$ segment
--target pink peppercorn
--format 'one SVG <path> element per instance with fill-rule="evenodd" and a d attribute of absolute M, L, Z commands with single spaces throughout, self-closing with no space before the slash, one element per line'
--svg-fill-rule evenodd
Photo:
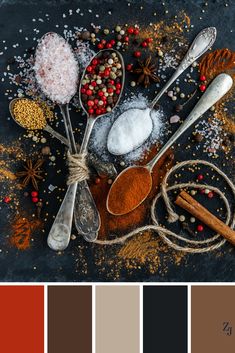
<path fill-rule="evenodd" d="M 202 226 L 201 224 L 197 226 L 197 230 L 198 232 L 202 232 L 204 229 L 203 224 Z"/>
<path fill-rule="evenodd" d="M 197 177 L 198 180 L 200 181 L 204 179 L 204 176 L 201 174 L 200 173 Z"/>

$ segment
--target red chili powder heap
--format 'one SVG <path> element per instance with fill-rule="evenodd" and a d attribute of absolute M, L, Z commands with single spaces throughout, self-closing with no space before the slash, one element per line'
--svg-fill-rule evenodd
<path fill-rule="evenodd" d="M 174 155 L 173 157 L 172 151 L 169 150 L 158 162 L 153 169 L 152 175 L 153 185 L 150 193 L 144 202 L 137 208 L 133 211 L 127 214 L 121 216 L 117 216 L 110 214 L 107 210 L 106 205 L 106 201 L 110 186 L 107 182 L 107 178 L 102 178 L 100 183 L 97 185 L 93 183 L 90 187 L 95 201 L 101 217 L 101 227 L 99 233 L 99 239 L 108 239 L 110 235 L 122 235 L 131 230 L 138 227 L 150 222 L 150 209 L 152 200 L 159 190 L 160 183 L 166 172 L 168 168 L 172 166 Z M 155 155 L 158 149 L 154 146 L 150 152 L 145 156 L 146 158 L 142 164 L 147 164 Z"/>

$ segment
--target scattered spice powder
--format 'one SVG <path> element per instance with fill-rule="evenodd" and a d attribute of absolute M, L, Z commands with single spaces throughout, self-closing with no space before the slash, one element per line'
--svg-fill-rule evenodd
<path fill-rule="evenodd" d="M 138 272 L 142 273 L 143 267 L 148 274 L 157 274 L 164 277 L 167 273 L 171 265 L 179 266 L 184 262 L 187 266 L 187 254 L 182 252 L 176 251 L 163 242 L 157 234 L 150 231 L 145 232 L 141 233 L 132 238 L 123 245 L 114 247 L 107 252 L 107 247 L 102 247 L 98 246 L 97 250 L 94 254 L 94 260 L 97 268 L 107 279 L 114 280 L 121 280 L 125 270 L 129 275 L 134 275 L 138 278 Z"/>
<path fill-rule="evenodd" d="M 218 49 L 204 56 L 200 62 L 199 67 L 199 69 L 200 75 L 204 76 L 208 79 L 212 79 L 213 78 L 219 74 L 225 72 L 235 77 L 235 70 L 234 72 L 235 64 L 235 52 L 232 51 L 226 48 L 222 48 L 224 49 Z"/>
<path fill-rule="evenodd" d="M 233 80 L 235 80 L 235 52 L 225 48 L 221 49 L 218 49 L 212 52 L 205 55 L 202 59 L 199 64 L 199 69 L 200 75 L 205 76 L 209 82 L 210 81 L 219 74 L 225 72 L 232 76 Z M 235 122 L 233 116 L 229 116 L 229 115 L 225 108 L 225 104 L 233 99 L 234 95 L 234 85 L 233 88 L 220 100 L 215 104 L 216 111 L 213 116 L 222 121 L 223 125 L 222 124 L 223 129 L 233 134 L 235 133 Z"/>
<path fill-rule="evenodd" d="M 12 236 L 11 234 L 10 241 L 11 245 L 15 247 L 20 250 L 25 250 L 29 248 L 30 248 L 30 244 L 32 237 L 32 233 L 36 230 L 40 229 L 42 226 L 42 222 L 38 219 L 33 219 L 31 220 L 26 217 L 18 216 L 17 216 L 13 222 L 12 227 Z"/>

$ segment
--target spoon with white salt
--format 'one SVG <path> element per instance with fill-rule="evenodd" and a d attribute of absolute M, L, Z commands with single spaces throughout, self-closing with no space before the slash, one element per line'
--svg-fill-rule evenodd
<path fill-rule="evenodd" d="M 64 38 L 56 33 L 49 32 L 42 37 L 37 47 L 35 57 L 35 63 L 34 67 L 37 81 L 40 87 L 47 97 L 58 104 L 60 108 L 63 117 L 65 129 L 71 154 L 77 154 L 78 152 L 73 133 L 69 112 L 69 102 L 75 94 L 77 90 L 79 70 L 78 65 L 71 47 Z M 64 250 L 68 245 L 70 240 L 73 216 L 76 195 L 78 183 L 76 182 L 68 186 L 66 194 L 49 233 L 47 241 L 50 248 L 54 250 Z M 83 194 L 83 199 L 90 211 L 89 228 L 84 221 L 84 231 L 80 234 L 88 234 L 96 239 L 100 224 L 100 218 L 92 196 L 86 182 L 84 182 L 84 187 L 78 192 Z"/>
<path fill-rule="evenodd" d="M 142 145 L 147 140 L 151 133 L 153 128 L 153 123 L 151 115 L 155 105 L 164 93 L 179 76 L 194 62 L 212 46 L 215 41 L 217 32 L 215 27 L 209 27 L 204 29 L 197 35 L 181 63 L 168 82 L 164 86 L 154 99 L 148 106 L 141 108 L 136 107 L 125 110 L 117 119 L 110 130 L 107 141 L 107 147 L 109 152 L 114 155 L 124 155 L 134 150 Z"/>

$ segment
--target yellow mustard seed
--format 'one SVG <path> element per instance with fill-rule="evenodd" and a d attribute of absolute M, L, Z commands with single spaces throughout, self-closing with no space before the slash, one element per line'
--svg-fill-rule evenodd
<path fill-rule="evenodd" d="M 16 121 L 23 127 L 30 130 L 43 129 L 45 128 L 46 124 L 47 124 L 45 115 L 43 110 L 38 103 L 32 100 L 24 98 L 15 101 L 13 108 L 13 114 L 15 118 Z"/>

